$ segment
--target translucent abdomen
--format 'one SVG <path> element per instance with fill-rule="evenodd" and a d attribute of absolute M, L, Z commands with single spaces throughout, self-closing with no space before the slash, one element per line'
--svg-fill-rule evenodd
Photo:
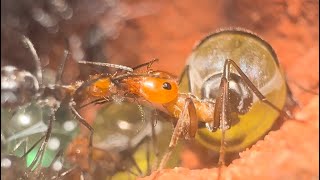
<path fill-rule="evenodd" d="M 188 64 L 181 78 L 180 89 L 183 92 L 189 92 L 201 98 L 205 98 L 203 92 L 208 90 L 203 88 L 209 88 L 209 91 L 216 91 L 219 86 L 220 80 L 219 74 L 222 74 L 224 65 L 226 59 L 230 59 L 236 62 L 236 63 L 258 89 L 268 100 L 282 110 L 285 103 L 287 93 L 285 79 L 281 70 L 275 53 L 269 44 L 254 34 L 241 30 L 225 30 L 210 35 L 203 39 L 194 49 L 188 59 Z M 230 129 L 226 133 L 226 152 L 237 152 L 241 151 L 253 144 L 267 133 L 276 121 L 279 115 L 279 113 L 259 100 L 254 94 L 253 98 L 244 114 L 230 114 L 229 117 L 237 116 L 232 120 Z M 215 151 L 219 151 L 220 146 L 221 130 L 215 132 L 211 132 L 205 128 L 198 129 L 196 138 L 200 143 Z M 202 86 L 215 78 L 213 76 L 219 78 L 218 83 L 211 83 L 209 87 Z M 237 71 L 231 65 L 231 74 L 239 75 Z M 239 107 L 242 104 L 230 104 L 229 106 Z M 230 88 L 232 88 L 231 80 L 230 82 Z"/>

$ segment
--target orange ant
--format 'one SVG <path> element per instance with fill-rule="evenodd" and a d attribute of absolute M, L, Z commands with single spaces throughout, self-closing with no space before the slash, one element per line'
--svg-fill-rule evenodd
<path fill-rule="evenodd" d="M 65 89 L 70 96 L 69 103 L 70 107 L 72 111 L 76 116 L 80 122 L 90 130 L 90 135 L 89 146 L 92 146 L 92 142 L 93 128 L 87 123 L 85 119 L 81 117 L 81 116 L 76 109 L 77 102 L 84 102 L 89 101 L 89 102 L 77 107 L 82 108 L 90 104 L 101 104 L 112 101 L 115 96 L 132 98 L 136 98 L 133 92 L 136 88 L 137 83 L 127 80 L 131 78 L 140 75 L 134 72 L 136 70 L 142 67 L 146 66 L 150 69 L 151 64 L 158 60 L 153 60 L 151 61 L 140 65 L 133 68 L 115 64 L 84 61 L 79 61 L 78 64 L 86 64 L 102 66 L 114 68 L 119 69 L 113 74 L 97 74 L 90 76 L 87 81 L 78 81 L 72 84 L 68 85 L 61 85 L 62 88 Z"/>
<path fill-rule="evenodd" d="M 142 98 L 150 103 L 163 105 L 162 107 L 156 106 L 161 110 L 165 111 L 168 115 L 174 118 L 175 127 L 169 146 L 169 150 L 162 160 L 158 169 L 162 169 L 165 165 L 169 157 L 174 146 L 176 146 L 178 139 L 183 136 L 187 139 L 195 137 L 198 127 L 198 120 L 210 124 L 212 131 L 222 128 L 223 132 L 229 128 L 227 122 L 228 115 L 226 109 L 228 105 L 228 83 L 230 76 L 230 66 L 233 65 L 247 84 L 259 99 L 281 114 L 282 110 L 275 106 L 263 96 L 260 92 L 252 83 L 248 78 L 241 70 L 235 62 L 231 60 L 227 60 L 225 63 L 223 76 L 220 87 L 220 95 L 221 99 L 217 99 L 216 102 L 207 99 L 202 100 L 195 96 L 189 93 L 179 93 L 179 84 L 177 79 L 172 75 L 166 72 L 149 70 L 143 73 L 136 73 L 133 71 L 118 75 L 118 74 L 112 76 L 108 75 L 95 75 L 88 81 L 70 86 L 64 86 L 73 91 L 73 95 L 79 95 L 83 93 L 91 98 L 98 98 L 82 106 L 83 107 L 92 103 L 98 104 L 108 102 L 112 99 L 110 97 L 113 88 L 117 88 L 114 92 L 118 93 L 123 90 L 125 97 Z M 73 111 L 81 120 L 87 124 L 85 120 L 79 115 L 73 106 L 71 106 Z M 219 163 L 223 164 L 224 162 L 222 149 Z M 155 60 L 148 63 L 144 64 L 150 66 Z M 90 141 L 89 146 L 92 146 L 92 136 Z M 93 132 L 92 127 L 88 125 L 89 129 Z M 89 64 L 89 62 L 80 62 L 84 64 Z M 138 68 L 131 68 L 134 70 Z"/>

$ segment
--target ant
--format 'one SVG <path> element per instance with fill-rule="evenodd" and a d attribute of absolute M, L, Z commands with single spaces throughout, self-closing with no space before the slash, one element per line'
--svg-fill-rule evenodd
<path fill-rule="evenodd" d="M 120 65 L 105 63 L 92 62 L 84 61 L 79 61 L 78 64 L 86 64 L 109 67 L 119 69 L 113 74 L 106 73 L 102 74 L 97 74 L 90 76 L 88 80 L 84 81 L 78 81 L 72 84 L 68 85 L 61 85 L 59 86 L 68 92 L 69 98 L 68 100 L 70 108 L 77 118 L 86 128 L 90 130 L 90 134 L 88 143 L 85 143 L 87 141 L 82 137 L 79 139 L 74 141 L 75 147 L 70 149 L 68 154 L 76 152 L 75 148 L 84 149 L 77 152 L 85 151 L 89 157 L 81 159 L 89 160 L 87 163 L 91 164 L 91 160 L 93 160 L 94 155 L 98 152 L 105 152 L 101 154 L 106 154 L 108 153 L 93 147 L 93 136 L 94 130 L 78 112 L 78 108 L 80 109 L 87 106 L 91 104 L 101 104 L 114 101 L 118 103 L 126 99 L 132 99 L 137 102 L 141 113 L 144 114 L 141 109 L 141 106 L 137 100 L 141 97 L 133 93 L 133 91 L 137 91 L 136 83 L 129 80 L 133 77 L 140 76 L 144 76 L 137 70 L 147 65 L 147 69 L 149 69 L 152 63 L 158 60 L 156 59 L 146 63 L 142 64 L 132 68 Z M 74 161 L 79 161 L 80 157 L 76 157 Z M 85 165 L 80 165 L 83 172 L 83 170 Z M 83 144 L 89 145 L 85 148 Z M 145 118 L 142 116 L 143 122 Z M 110 172 L 106 174 L 114 174 Z M 81 104 L 79 102 L 85 102 Z M 85 152 L 80 154 L 86 154 Z M 135 152 L 133 151 L 131 154 Z"/>
<path fill-rule="evenodd" d="M 97 74 L 90 76 L 88 80 L 84 81 L 78 81 L 72 84 L 68 85 L 60 85 L 69 95 L 69 100 L 68 100 L 70 108 L 77 118 L 86 128 L 90 130 L 89 146 L 92 146 L 93 129 L 82 116 L 78 113 L 77 108 L 81 109 L 91 104 L 101 104 L 113 101 L 121 102 L 126 98 L 136 101 L 141 97 L 146 100 L 152 102 L 162 102 L 161 97 L 154 97 L 151 91 L 157 91 L 156 87 L 153 88 L 148 85 L 148 76 L 155 76 L 156 77 L 162 74 L 166 77 L 169 75 L 159 71 L 154 71 L 150 70 L 151 65 L 158 60 L 154 58 L 154 60 L 137 66 L 132 68 L 120 65 L 115 64 L 94 62 L 84 61 L 78 61 L 79 64 L 102 66 L 114 68 L 119 69 L 113 74 L 107 73 Z M 139 80 L 138 77 L 145 77 L 145 87 L 140 87 L 141 82 L 136 82 L 136 80 Z M 139 69 L 146 66 L 147 66 L 148 72 L 147 74 L 143 72 L 139 72 Z M 165 85 L 170 85 L 170 83 L 166 81 Z M 151 84 L 154 78 L 150 77 Z"/>
<path fill-rule="evenodd" d="M 171 140 L 168 151 L 164 156 L 159 166 L 159 170 L 163 168 L 169 158 L 173 148 L 177 145 L 177 141 L 181 138 L 194 138 L 205 146 L 219 153 L 218 167 L 225 166 L 225 157 L 226 153 L 234 153 L 239 152 L 252 145 L 265 135 L 272 127 L 276 125 L 279 117 L 293 119 L 290 110 L 298 104 L 295 100 L 287 83 L 274 51 L 268 43 L 253 33 L 243 29 L 236 28 L 234 29 L 225 29 L 209 35 L 203 39 L 196 45 L 188 59 L 188 64 L 179 81 L 180 90 L 175 100 L 163 105 L 170 115 L 177 119 L 176 125 Z"/>

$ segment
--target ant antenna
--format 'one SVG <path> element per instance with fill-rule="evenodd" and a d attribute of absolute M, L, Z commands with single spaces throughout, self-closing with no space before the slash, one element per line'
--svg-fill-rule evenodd
<path fill-rule="evenodd" d="M 78 61 L 79 64 L 87 64 L 101 66 L 105 67 L 109 67 L 123 70 L 131 72 L 133 71 L 133 69 L 129 67 L 121 65 L 109 63 L 92 62 L 89 61 Z"/>
<path fill-rule="evenodd" d="M 56 76 L 55 84 L 57 84 L 61 83 L 62 75 L 64 71 L 64 66 L 65 68 L 66 61 L 69 55 L 69 51 L 68 50 L 64 50 L 64 56 L 61 63 L 60 64 L 58 68 L 58 70 Z"/>
<path fill-rule="evenodd" d="M 36 76 L 39 83 L 40 87 L 42 86 L 42 78 L 43 80 L 42 73 L 41 64 L 39 56 L 38 56 L 36 51 L 32 43 L 29 38 L 25 37 L 27 36 L 22 35 L 22 40 L 26 45 L 27 47 L 30 51 L 33 57 L 36 67 Z"/>
<path fill-rule="evenodd" d="M 148 69 L 152 66 L 153 63 L 159 61 L 159 60 L 160 59 L 157 58 L 153 59 L 150 61 L 139 65 L 132 68 L 134 70 L 141 68 L 145 66 L 147 66 L 147 70 Z"/>

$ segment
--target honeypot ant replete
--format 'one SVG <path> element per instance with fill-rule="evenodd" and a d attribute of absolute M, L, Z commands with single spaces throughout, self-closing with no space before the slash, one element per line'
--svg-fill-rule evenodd
<path fill-rule="evenodd" d="M 252 145 L 260 139 L 264 137 L 272 128 L 277 126 L 279 117 L 293 119 L 291 111 L 297 104 L 286 81 L 284 74 L 280 66 L 275 53 L 271 46 L 265 41 L 253 33 L 247 30 L 238 28 L 232 29 L 225 29 L 209 35 L 202 39 L 194 48 L 188 59 L 188 63 L 181 77 L 180 84 L 180 92 L 189 93 L 203 101 L 200 106 L 195 103 L 194 98 L 191 98 L 191 107 L 196 113 L 192 117 L 198 117 L 200 122 L 195 137 L 198 142 L 208 148 L 219 153 L 218 167 L 225 166 L 225 153 L 239 153 Z M 170 148 L 159 167 L 161 169 L 165 164 L 167 156 L 170 156 Z M 172 148 L 176 143 L 175 132 L 172 139 Z M 184 130 L 180 130 L 176 125 L 176 130 L 182 134 Z M 221 177 L 221 169 L 220 167 L 218 177 Z M 186 132 L 188 127 L 182 127 Z M 181 118 L 181 114 L 177 117 Z"/>

